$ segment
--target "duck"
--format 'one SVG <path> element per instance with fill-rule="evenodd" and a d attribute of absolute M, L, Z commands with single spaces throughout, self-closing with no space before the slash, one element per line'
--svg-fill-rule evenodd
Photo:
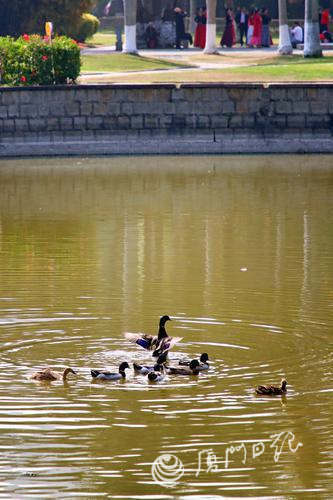
<path fill-rule="evenodd" d="M 271 385 L 267 386 L 263 386 L 259 385 L 255 390 L 256 394 L 261 395 L 282 395 L 286 393 L 287 391 L 287 381 L 283 378 L 281 381 L 281 385 L 282 386 L 278 387 Z"/>
<path fill-rule="evenodd" d="M 208 362 L 209 358 L 207 353 L 202 353 L 200 357 L 199 363 L 199 367 L 198 368 L 200 371 L 209 369 L 209 364 Z M 191 360 L 184 359 L 179 361 L 179 365 L 184 366 L 189 366 L 191 361 Z"/>
<path fill-rule="evenodd" d="M 174 375 L 198 375 L 200 372 L 199 368 L 200 364 L 198 360 L 195 359 L 190 362 L 188 367 L 174 367 L 170 366 L 166 368 L 166 372 L 169 374 Z"/>
<path fill-rule="evenodd" d="M 31 379 L 41 381 L 50 381 L 61 380 L 61 379 L 65 382 L 67 379 L 68 374 L 71 373 L 76 375 L 78 373 L 69 367 L 66 367 L 62 373 L 57 372 L 50 369 L 51 368 L 46 368 L 36 372 L 32 374 Z"/>
<path fill-rule="evenodd" d="M 172 321 L 168 315 L 165 315 L 160 318 L 159 323 L 159 328 L 157 336 L 148 335 L 144 334 L 136 334 L 127 332 L 124 334 L 126 339 L 134 343 L 147 350 L 153 350 L 153 357 L 158 357 L 165 352 L 167 352 L 178 342 L 183 339 L 179 337 L 169 337 L 166 331 L 165 325 L 167 321 Z"/>
<path fill-rule="evenodd" d="M 146 375 L 150 372 L 155 371 L 161 371 L 161 370 L 167 359 L 167 352 L 159 356 L 154 366 L 140 365 L 134 362 L 133 365 L 134 372 L 138 374 Z"/>
<path fill-rule="evenodd" d="M 160 382 L 164 379 L 165 375 L 163 373 L 156 371 L 152 371 L 148 373 L 148 381 L 151 382 Z"/>
<path fill-rule="evenodd" d="M 91 370 L 91 374 L 93 378 L 93 379 L 100 380 L 116 380 L 125 379 L 126 375 L 125 370 L 130 368 L 129 364 L 127 362 L 123 362 L 119 365 L 119 369 L 118 373 L 114 373 L 107 371 L 101 371 L 93 369 Z"/>

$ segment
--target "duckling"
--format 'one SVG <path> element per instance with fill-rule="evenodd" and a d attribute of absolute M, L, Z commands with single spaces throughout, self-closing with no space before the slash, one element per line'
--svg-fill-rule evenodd
<path fill-rule="evenodd" d="M 78 374 L 71 368 L 67 367 L 62 373 L 56 372 L 48 368 L 43 369 L 32 374 L 31 379 L 41 381 L 50 381 L 61 380 L 66 381 L 69 373 Z"/>
<path fill-rule="evenodd" d="M 149 382 L 159 382 L 163 380 L 164 378 L 164 374 L 156 371 L 152 371 L 148 373 L 148 378 Z"/>
<path fill-rule="evenodd" d="M 199 368 L 200 364 L 198 360 L 197 361 L 196 359 L 191 361 L 188 367 L 181 367 L 183 368 L 177 367 L 167 367 L 165 371 L 169 374 L 176 375 L 198 375 L 200 372 Z"/>
<path fill-rule="evenodd" d="M 153 356 L 156 357 L 171 349 L 175 343 L 179 342 L 183 338 L 175 337 L 169 337 L 164 326 L 167 321 L 172 321 L 168 315 L 165 315 L 160 318 L 159 325 L 158 335 L 156 336 L 149 335 L 143 334 L 136 334 L 127 332 L 124 334 L 126 339 L 142 347 L 147 350 L 153 350 L 154 348 Z"/>
<path fill-rule="evenodd" d="M 198 368 L 200 371 L 209 369 L 209 364 L 208 362 L 209 358 L 207 353 L 202 353 L 200 357 L 200 363 Z M 179 365 L 184 366 L 189 366 L 190 364 L 190 360 L 183 359 L 185 360 L 179 360 Z"/>
<path fill-rule="evenodd" d="M 281 380 L 281 385 L 280 387 L 272 386 L 273 385 L 267 386 L 263 386 L 259 385 L 255 390 L 256 394 L 261 395 L 282 395 L 286 393 L 287 391 L 287 381 L 284 379 Z"/>
<path fill-rule="evenodd" d="M 122 362 L 119 366 L 119 371 L 118 373 L 114 373 L 107 371 L 91 370 L 91 374 L 93 378 L 93 379 L 102 380 L 116 380 L 125 379 L 126 377 L 125 369 L 130 368 L 128 363 L 126 362 Z"/>
<path fill-rule="evenodd" d="M 161 367 L 166 363 L 167 356 L 167 352 L 161 355 L 157 360 L 155 365 L 153 366 L 140 365 L 134 362 L 133 364 L 134 372 L 139 374 L 146 375 L 150 372 L 154 371 L 160 371 Z"/>

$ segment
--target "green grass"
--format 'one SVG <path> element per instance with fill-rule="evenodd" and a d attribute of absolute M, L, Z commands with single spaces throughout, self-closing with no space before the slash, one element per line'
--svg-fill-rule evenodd
<path fill-rule="evenodd" d="M 289 57 L 276 57 L 273 62 L 266 61 L 265 64 L 261 64 L 254 66 L 249 66 L 233 68 L 228 70 L 229 76 L 232 75 L 239 77 L 243 75 L 249 77 L 253 80 L 265 80 L 270 79 L 273 81 L 285 80 L 298 81 L 312 81 L 333 80 L 333 57 L 318 58 L 320 59 L 308 58 L 305 59 L 301 56 L 291 56 Z"/>
<path fill-rule="evenodd" d="M 119 72 L 142 71 L 152 70 L 175 69 L 187 66 L 186 65 L 182 65 L 171 62 L 158 59 L 119 53 L 112 53 L 114 54 L 90 55 L 82 56 L 82 60 L 83 64 L 81 69 L 81 73 L 94 72 Z"/>
<path fill-rule="evenodd" d="M 98 32 L 92 37 L 88 40 L 87 41 L 87 45 L 92 46 L 114 46 L 116 43 L 116 35 L 114 32 L 108 31 L 104 31 L 102 32 Z"/>

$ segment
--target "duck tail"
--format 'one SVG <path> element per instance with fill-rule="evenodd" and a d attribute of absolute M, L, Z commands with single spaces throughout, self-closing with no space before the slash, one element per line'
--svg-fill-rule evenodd
<path fill-rule="evenodd" d="M 138 339 L 140 339 L 142 335 L 128 332 L 125 332 L 124 335 L 124 337 L 128 340 L 133 343 L 136 343 Z"/>
<path fill-rule="evenodd" d="M 94 378 L 99 377 L 97 376 L 101 373 L 97 370 L 91 370 L 91 376 Z"/>

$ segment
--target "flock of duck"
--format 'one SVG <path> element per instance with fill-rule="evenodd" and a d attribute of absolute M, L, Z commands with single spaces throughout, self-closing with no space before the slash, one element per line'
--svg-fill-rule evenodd
<path fill-rule="evenodd" d="M 141 365 L 134 362 L 133 367 L 134 373 L 147 376 L 148 381 L 154 383 L 162 381 L 166 375 L 196 376 L 202 371 L 209 369 L 209 357 L 207 353 L 201 354 L 200 359 L 183 359 L 178 361 L 178 365 L 174 366 L 169 366 L 168 356 L 169 350 L 178 342 L 183 339 L 180 337 L 171 337 L 167 334 L 165 326 L 166 322 L 171 320 L 167 314 L 160 318 L 158 334 L 156 336 L 141 334 L 125 333 L 125 338 L 148 351 L 152 351 L 152 357 L 157 359 L 153 365 Z M 130 369 L 128 362 L 122 362 L 119 366 L 118 372 L 112 372 L 101 370 L 91 369 L 92 380 L 111 381 L 121 380 L 126 378 L 126 369 Z M 31 378 L 35 380 L 42 381 L 66 380 L 69 373 L 76 374 L 77 372 L 68 367 L 62 373 L 56 372 L 48 368 L 43 369 L 34 373 Z M 286 393 L 287 380 L 283 379 L 279 387 L 270 385 L 266 386 L 259 385 L 255 390 L 256 394 L 261 395 L 281 395 Z"/>

